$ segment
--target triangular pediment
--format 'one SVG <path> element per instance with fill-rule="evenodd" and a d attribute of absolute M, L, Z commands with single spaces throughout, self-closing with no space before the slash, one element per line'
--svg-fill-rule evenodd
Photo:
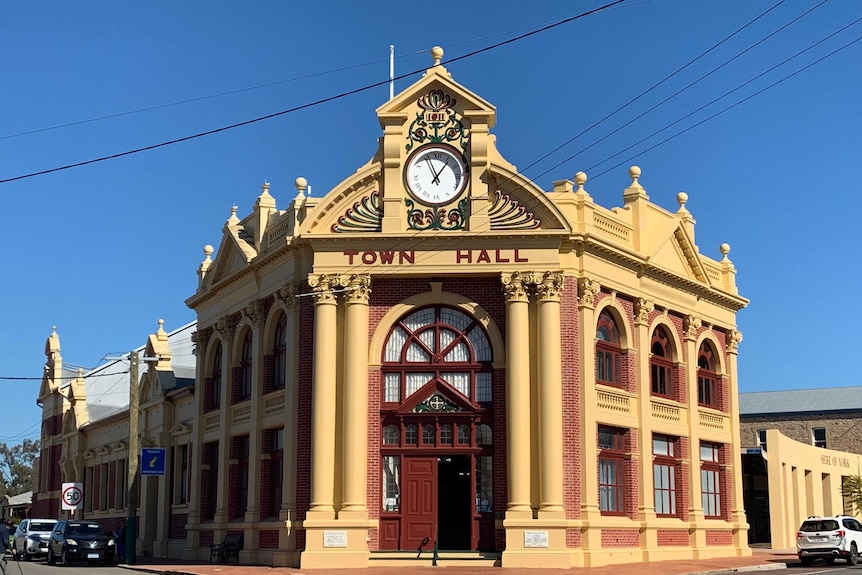
<path fill-rule="evenodd" d="M 206 278 L 210 286 L 244 269 L 257 253 L 245 241 L 237 237 L 236 232 L 231 230 L 226 226 L 223 237 L 214 261 Z"/>
<path fill-rule="evenodd" d="M 471 114 L 484 112 L 492 116 L 488 127 L 493 127 L 494 123 L 495 107 L 486 100 L 454 81 L 446 68 L 441 65 L 436 65 L 428 69 L 420 80 L 413 84 L 377 109 L 377 114 L 380 119 L 382 128 L 387 123 L 387 119 L 414 112 L 415 104 L 418 99 L 439 91 L 441 97 L 447 97 L 454 101 L 452 108 L 462 113 L 467 113 Z"/>
<path fill-rule="evenodd" d="M 650 263 L 676 275 L 709 285 L 708 277 L 699 256 L 697 247 L 691 240 L 682 225 L 678 224 L 671 233 L 667 235 L 649 259 Z"/>
<path fill-rule="evenodd" d="M 451 386 L 435 378 L 424 385 L 410 396 L 398 409 L 398 413 L 448 413 L 471 412 L 476 409 L 465 396 Z"/>

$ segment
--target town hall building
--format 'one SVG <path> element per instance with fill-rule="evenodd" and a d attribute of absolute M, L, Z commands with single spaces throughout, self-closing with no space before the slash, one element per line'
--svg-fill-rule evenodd
<path fill-rule="evenodd" d="M 185 301 L 197 316 L 193 338 L 196 370 L 193 385 L 147 389 L 177 407 L 162 411 L 160 442 L 184 441 L 167 466 L 173 475 L 150 485 L 153 502 L 141 503 L 139 546 L 186 558 L 207 559 L 210 545 L 237 531 L 244 535 L 240 561 L 304 568 L 359 567 L 434 557 L 482 558 L 505 567 L 576 567 L 673 559 L 749 555 L 740 476 L 736 313 L 748 303 L 738 292 L 727 243 L 713 260 L 700 252 L 686 193 L 677 194 L 674 212 L 651 202 L 636 166 L 621 178 L 622 205 L 611 209 L 595 204 L 582 172 L 545 190 L 518 172 L 496 149 L 494 106 L 455 81 L 441 62 L 443 50 L 433 49 L 434 63 L 422 78 L 376 110 L 382 131 L 373 158 L 322 197 L 310 197 L 306 180 L 297 178 L 295 196 L 280 207 L 266 183 L 249 214 L 241 217 L 233 207 L 217 249 L 206 245 L 196 292 Z M 70 468 L 63 481 L 86 477 L 86 471 Z M 57 497 L 50 489 L 40 489 L 33 502 Z M 172 494 L 179 486 L 189 489 L 182 504 Z M 44 402 L 62 385 L 43 386 Z M 146 531 L 159 514 L 165 528 Z M 103 438 L 110 459 L 115 438 Z M 57 441 L 56 456 L 73 444 Z M 162 542 L 147 548 L 146 534 Z M 80 445 L 98 455 L 100 446 Z"/>

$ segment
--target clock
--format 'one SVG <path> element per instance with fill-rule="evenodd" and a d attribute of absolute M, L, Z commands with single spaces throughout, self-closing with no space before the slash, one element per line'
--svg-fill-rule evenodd
<path fill-rule="evenodd" d="M 416 150 L 409 158 L 404 171 L 404 178 L 407 189 L 416 200 L 427 205 L 441 205 L 449 202 L 460 195 L 466 187 L 467 179 L 467 165 L 461 154 L 455 149 L 445 145 L 426 145 Z"/>

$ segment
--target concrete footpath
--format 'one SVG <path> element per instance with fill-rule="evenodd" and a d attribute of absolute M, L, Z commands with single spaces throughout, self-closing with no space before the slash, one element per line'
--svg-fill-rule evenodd
<path fill-rule="evenodd" d="M 565 573 L 572 575 L 616 575 L 622 573 L 629 575 L 699 575 L 784 569 L 790 564 L 799 564 L 794 549 L 783 550 L 753 549 L 752 557 L 669 561 L 606 566 L 601 567 L 562 569 L 539 569 L 523 568 L 503 569 L 496 567 L 469 567 L 453 566 L 431 567 L 373 567 L 365 569 L 338 569 L 302 570 L 297 568 L 228 564 L 197 562 L 183 562 L 165 559 L 139 558 L 135 566 L 119 565 L 125 569 L 167 575 L 401 575 L 407 572 L 441 570 L 447 575 L 475 575 L 495 573 L 502 575 L 558 575 Z"/>

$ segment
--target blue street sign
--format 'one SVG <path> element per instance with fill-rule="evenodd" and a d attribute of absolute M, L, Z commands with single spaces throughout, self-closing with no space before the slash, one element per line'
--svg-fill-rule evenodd
<path fill-rule="evenodd" d="M 166 448 L 143 448 L 141 451 L 141 475 L 165 475 L 166 455 Z"/>

